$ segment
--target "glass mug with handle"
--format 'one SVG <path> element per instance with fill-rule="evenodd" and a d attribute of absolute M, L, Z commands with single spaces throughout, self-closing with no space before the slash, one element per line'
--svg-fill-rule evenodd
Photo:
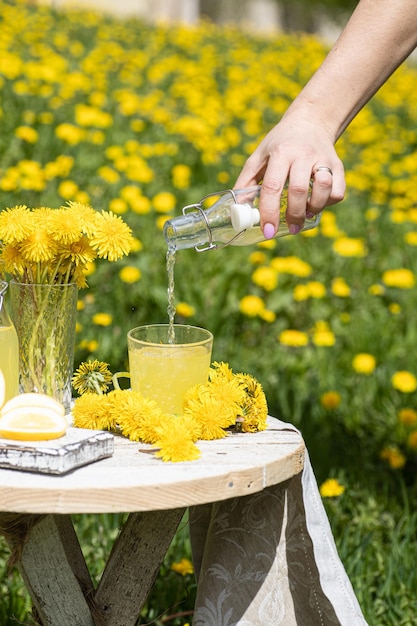
<path fill-rule="evenodd" d="M 127 336 L 130 373 L 120 373 L 116 375 L 115 386 L 119 387 L 117 377 L 130 377 L 131 390 L 140 392 L 143 396 L 157 402 L 162 411 L 168 413 L 181 414 L 183 410 L 182 405 L 184 395 L 189 388 L 200 383 L 205 384 L 208 379 L 213 343 L 213 334 L 209 331 L 195 326 L 176 324 L 152 324 L 138 327 L 130 330 Z"/>

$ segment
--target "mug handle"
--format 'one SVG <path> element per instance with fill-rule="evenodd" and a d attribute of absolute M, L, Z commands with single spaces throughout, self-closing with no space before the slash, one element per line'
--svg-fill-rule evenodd
<path fill-rule="evenodd" d="M 112 381 L 114 388 L 114 389 L 118 390 L 122 390 L 122 389 L 119 384 L 118 379 L 121 378 L 129 378 L 130 380 L 130 373 L 128 372 L 116 372 L 112 377 Z"/>

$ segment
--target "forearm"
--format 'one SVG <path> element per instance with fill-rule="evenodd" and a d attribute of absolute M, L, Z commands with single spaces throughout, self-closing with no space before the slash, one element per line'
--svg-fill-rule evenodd
<path fill-rule="evenodd" d="M 331 139 L 335 142 L 354 117 L 415 47 L 417 43 L 417 0 L 361 0 L 343 32 L 335 44 L 322 65 L 289 108 L 285 116 L 289 122 L 293 116 L 315 121 L 327 130 Z"/>

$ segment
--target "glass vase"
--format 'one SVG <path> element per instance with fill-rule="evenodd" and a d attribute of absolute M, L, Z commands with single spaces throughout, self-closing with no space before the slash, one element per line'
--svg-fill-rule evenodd
<path fill-rule="evenodd" d="M 70 412 L 72 395 L 71 390 L 71 380 L 73 372 L 78 289 L 75 283 L 59 285 L 39 284 L 28 284 L 10 281 L 10 312 L 17 334 L 19 345 L 19 393 L 31 392 L 48 394 L 64 405 L 66 413 Z"/>

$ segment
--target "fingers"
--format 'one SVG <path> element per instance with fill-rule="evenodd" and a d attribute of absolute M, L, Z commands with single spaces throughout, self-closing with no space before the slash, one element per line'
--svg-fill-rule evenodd
<path fill-rule="evenodd" d="M 259 183 L 262 179 L 265 172 L 268 159 L 258 158 L 256 151 L 248 158 L 237 179 L 234 185 L 234 189 L 241 189 L 250 187 Z"/>
<path fill-rule="evenodd" d="M 282 205 L 286 207 L 285 217 L 290 233 L 297 234 L 302 229 L 305 219 L 314 217 L 326 207 L 342 200 L 345 192 L 344 168 L 332 144 L 326 136 L 317 137 L 315 141 L 306 142 L 303 133 L 297 131 L 297 136 L 293 135 L 284 141 L 279 135 L 279 124 L 263 141 L 246 162 L 235 184 L 235 188 L 245 188 L 262 182 L 259 207 L 261 218 L 261 227 L 267 239 L 272 238 L 278 230 Z"/>

